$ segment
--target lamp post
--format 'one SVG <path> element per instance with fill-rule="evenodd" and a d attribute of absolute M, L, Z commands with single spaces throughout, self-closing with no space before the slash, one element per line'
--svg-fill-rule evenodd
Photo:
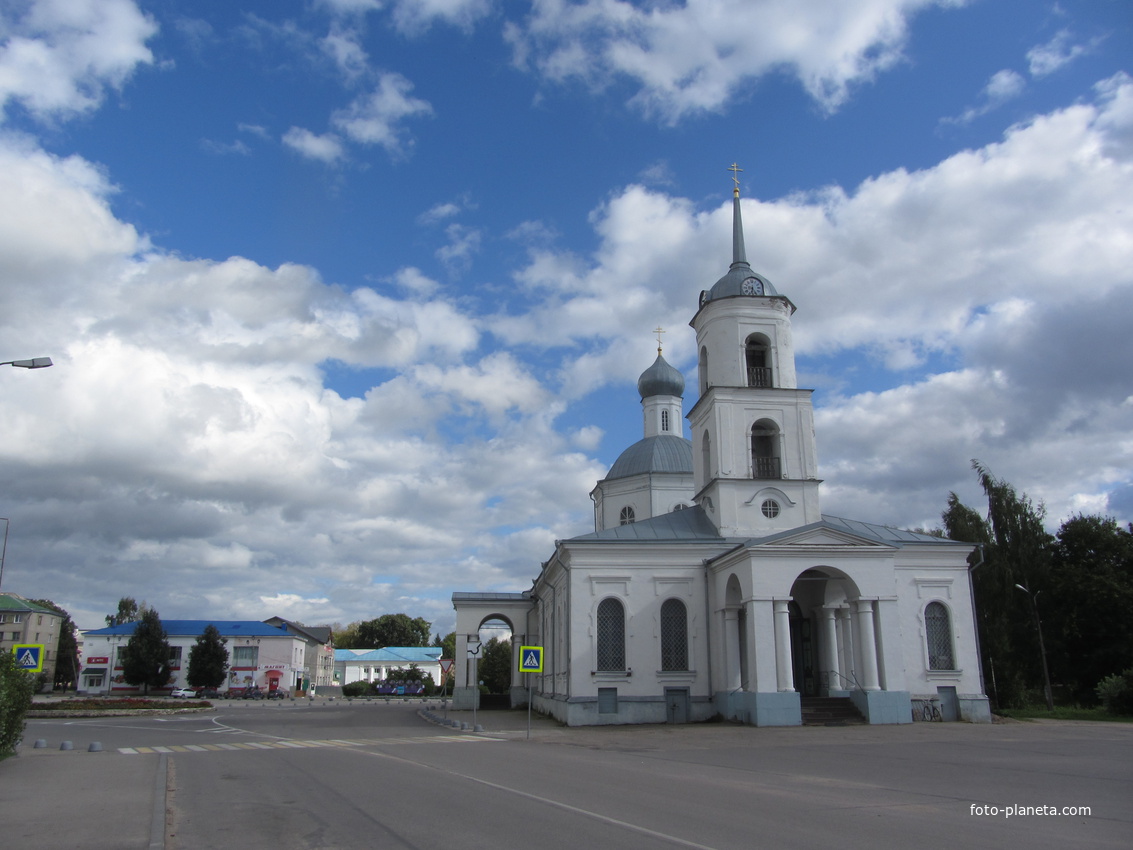
<path fill-rule="evenodd" d="M 1033 614 L 1038 635 L 1044 680 L 1045 699 L 1049 711 L 1054 711 L 1052 691 L 1049 674 L 1045 646 L 1037 603 L 1037 596 L 1042 592 L 1040 591 L 1033 594 L 1024 586 L 1018 583 L 1014 586 L 1027 594 L 1031 599 Z"/>
<path fill-rule="evenodd" d="M 474 689 L 473 704 L 473 731 L 476 726 L 476 714 L 480 695 L 478 677 L 478 655 L 483 647 L 478 634 L 467 635 L 467 646 L 468 662 L 470 669 L 469 681 Z"/>
<path fill-rule="evenodd" d="M 33 359 L 6 361 L 0 362 L 0 366 L 9 365 L 15 368 L 36 369 L 51 367 L 53 363 L 50 357 L 38 357 Z"/>
<path fill-rule="evenodd" d="M 2 588 L 3 571 L 4 567 L 4 562 L 6 555 L 6 547 L 10 522 L 9 518 L 0 518 L 4 521 L 5 527 L 2 548 L 0 548 L 0 588 Z"/>

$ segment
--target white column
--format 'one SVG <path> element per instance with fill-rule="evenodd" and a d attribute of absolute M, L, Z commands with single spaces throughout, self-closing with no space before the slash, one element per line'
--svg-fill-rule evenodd
<path fill-rule="evenodd" d="M 456 638 L 455 688 L 467 687 L 468 683 L 468 655 L 467 651 L 468 647 L 467 638 L 465 634 L 458 632 Z"/>
<path fill-rule="evenodd" d="M 791 692 L 795 691 L 793 676 L 790 633 L 789 600 L 774 600 L 774 615 L 776 654 L 777 688 L 779 692 Z"/>
<path fill-rule="evenodd" d="M 878 673 L 873 601 L 860 599 L 856 601 L 860 637 L 859 656 L 862 668 L 862 688 L 867 691 L 875 691 L 880 690 Z"/>
<path fill-rule="evenodd" d="M 740 689 L 741 685 L 740 650 L 740 642 L 738 624 L 738 609 L 727 608 L 723 611 L 724 625 L 724 643 L 725 681 L 726 689 L 731 692 Z"/>
<path fill-rule="evenodd" d="M 852 689 L 854 680 L 853 673 L 853 651 L 852 628 L 850 621 L 850 612 L 848 608 L 840 607 L 835 610 L 836 624 L 839 643 L 839 668 L 845 678 L 841 687 L 846 690 Z"/>
<path fill-rule="evenodd" d="M 842 690 L 838 652 L 837 628 L 835 621 L 835 607 L 822 607 L 821 611 L 822 621 L 822 635 L 827 677 L 827 685 L 830 690 Z"/>
<path fill-rule="evenodd" d="M 754 601 L 749 601 L 745 604 L 745 627 L 743 636 L 744 644 L 743 656 L 745 663 L 745 668 L 743 678 L 745 690 L 758 691 L 757 628 L 756 608 L 758 604 Z"/>

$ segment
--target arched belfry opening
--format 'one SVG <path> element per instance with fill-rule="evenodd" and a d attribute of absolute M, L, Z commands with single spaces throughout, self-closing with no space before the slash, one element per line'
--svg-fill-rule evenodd
<path fill-rule="evenodd" d="M 752 475 L 753 479 L 781 479 L 780 433 L 777 425 L 769 420 L 760 420 L 753 425 L 751 431 L 751 443 Z"/>
<path fill-rule="evenodd" d="M 762 334 L 753 334 L 747 338 L 744 348 L 747 386 L 753 388 L 770 388 L 774 386 L 771 352 L 771 348 L 768 338 Z"/>

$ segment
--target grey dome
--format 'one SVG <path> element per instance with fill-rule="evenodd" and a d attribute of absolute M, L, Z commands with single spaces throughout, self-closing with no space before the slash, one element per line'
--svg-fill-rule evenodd
<path fill-rule="evenodd" d="M 638 384 L 639 394 L 643 400 L 653 396 L 668 396 L 683 397 L 684 381 L 683 375 L 678 370 L 667 363 L 659 353 L 654 363 L 639 377 Z"/>
<path fill-rule="evenodd" d="M 644 473 L 686 473 L 691 474 L 693 470 L 691 441 L 672 435 L 658 435 L 638 441 L 625 450 L 615 462 L 604 480 L 624 478 Z"/>
<path fill-rule="evenodd" d="M 708 301 L 733 296 L 750 295 L 754 293 L 744 291 L 744 282 L 752 279 L 762 286 L 762 296 L 775 296 L 779 294 L 775 288 L 767 278 L 757 273 L 745 262 L 732 263 L 730 270 L 709 290 Z"/>

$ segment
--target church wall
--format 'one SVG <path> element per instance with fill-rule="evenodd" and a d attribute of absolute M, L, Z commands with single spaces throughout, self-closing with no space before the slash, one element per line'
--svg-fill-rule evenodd
<path fill-rule="evenodd" d="M 957 556 L 953 555 L 952 564 L 924 562 L 900 565 L 896 571 L 901 602 L 900 612 L 907 686 L 916 706 L 918 700 L 939 700 L 948 693 L 944 689 L 954 688 L 961 710 L 961 719 L 987 723 L 991 718 L 981 673 L 970 574 L 966 564 L 956 564 Z M 940 602 L 948 612 L 954 664 L 952 670 L 933 670 L 930 666 L 925 610 L 932 602 Z"/>
<path fill-rule="evenodd" d="M 711 699 L 708 625 L 704 593 L 703 548 L 696 546 L 686 559 L 675 556 L 670 547 L 663 553 L 656 547 L 628 547 L 624 545 L 609 550 L 605 547 L 581 557 L 577 550 L 571 552 L 567 585 L 571 601 L 569 627 L 570 674 L 566 692 L 543 693 L 535 706 L 572 725 L 667 722 L 666 689 L 688 692 L 688 720 L 706 720 L 715 712 Z M 597 613 L 600 602 L 613 597 L 625 607 L 625 670 L 598 671 L 597 667 Z M 661 671 L 660 609 L 665 600 L 676 598 L 686 606 L 688 642 L 688 671 Z M 608 696 L 616 690 L 616 713 L 600 710 L 600 689 Z"/>

